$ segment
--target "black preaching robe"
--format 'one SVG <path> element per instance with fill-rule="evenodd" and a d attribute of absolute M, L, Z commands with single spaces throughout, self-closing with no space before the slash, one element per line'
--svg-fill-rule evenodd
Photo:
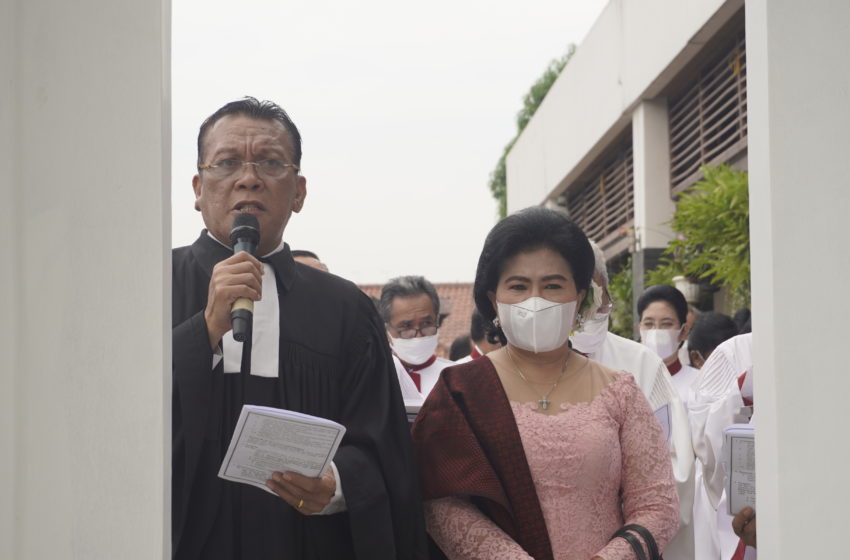
<path fill-rule="evenodd" d="M 421 559 L 427 555 L 420 496 L 404 406 L 383 326 L 370 299 L 353 284 L 338 277 L 294 262 L 288 247 L 265 260 L 275 269 L 280 307 L 279 377 L 273 378 L 223 373 L 221 362 L 212 370 L 213 356 L 203 315 L 213 266 L 233 253 L 203 232 L 193 245 L 173 250 L 173 362 L 172 558 L 184 560 L 347 559 Z M 335 458 L 348 511 L 336 514 L 304 516 L 278 497 L 253 486 L 226 481 L 216 476 L 243 404 L 274 406 L 327 418 L 343 424 L 347 430 Z"/>

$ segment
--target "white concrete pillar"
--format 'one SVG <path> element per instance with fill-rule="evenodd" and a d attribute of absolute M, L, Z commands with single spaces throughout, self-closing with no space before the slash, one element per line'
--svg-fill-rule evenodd
<path fill-rule="evenodd" d="M 633 113 L 632 120 L 634 187 L 634 220 L 638 249 L 657 248 L 664 248 L 673 235 L 670 227 L 666 224 L 672 217 L 675 210 L 675 205 L 671 198 L 668 112 L 666 98 L 641 101 Z"/>
<path fill-rule="evenodd" d="M 643 292 L 645 272 L 652 269 L 657 265 L 662 252 L 673 235 L 671 228 L 666 224 L 673 216 L 675 205 L 671 198 L 668 113 L 666 97 L 640 101 L 632 116 L 634 195 L 634 211 L 635 247 L 632 264 L 633 273 L 632 286 L 635 297 L 633 303 L 633 315 L 636 325 L 638 318 L 636 307 L 637 297 Z"/>
<path fill-rule="evenodd" d="M 0 341 L 0 557 L 13 559 L 145 559 L 169 557 L 170 471 L 170 87 L 169 82 L 170 0 L 8 0 L 0 4 L 0 191 L 0 253 L 3 257 L 0 287 L 5 298 Z"/>
<path fill-rule="evenodd" d="M 757 521 L 760 559 L 847 558 L 847 528 L 850 487 L 847 482 L 850 378 L 847 369 L 847 346 L 850 300 L 845 293 L 850 280 L 850 237 L 846 231 L 850 209 L 850 99 L 850 74 L 846 57 L 850 49 L 850 5 L 844 0 L 746 0 L 749 127 L 749 162 L 752 258 L 752 285 L 757 441 Z"/>

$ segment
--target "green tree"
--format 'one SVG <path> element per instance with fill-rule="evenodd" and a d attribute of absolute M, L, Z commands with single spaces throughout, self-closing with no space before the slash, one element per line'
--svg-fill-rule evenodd
<path fill-rule="evenodd" d="M 673 219 L 669 222 L 676 236 L 668 245 L 661 265 L 647 275 L 647 284 L 672 283 L 672 277 L 682 275 L 697 279 L 707 279 L 713 284 L 729 291 L 733 308 L 737 309 L 750 306 L 750 261 L 748 175 L 746 171 L 737 170 L 725 165 L 714 167 L 703 167 L 704 178 L 680 196 Z"/>
<path fill-rule="evenodd" d="M 499 204 L 499 215 L 502 219 L 507 214 L 506 165 L 506 158 L 517 139 L 537 110 L 553 84 L 577 49 L 574 44 L 570 44 L 566 53 L 562 56 L 551 61 L 542 76 L 534 83 L 529 91 L 523 98 L 523 106 L 516 116 L 517 132 L 504 149 L 495 169 L 491 172 L 489 185 L 492 194 Z"/>

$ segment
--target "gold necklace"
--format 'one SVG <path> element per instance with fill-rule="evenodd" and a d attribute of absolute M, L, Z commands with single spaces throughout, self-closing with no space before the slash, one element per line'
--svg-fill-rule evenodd
<path fill-rule="evenodd" d="M 565 374 L 567 362 L 569 358 L 569 352 L 564 362 L 561 372 L 551 389 L 537 401 L 543 410 L 547 410 L 549 405 L 551 402 L 548 397 L 551 395 Z M 537 391 L 533 389 L 532 385 L 522 372 L 515 361 L 510 350 L 506 344 L 505 348 L 509 358 L 517 373 L 533 392 L 537 394 Z"/>

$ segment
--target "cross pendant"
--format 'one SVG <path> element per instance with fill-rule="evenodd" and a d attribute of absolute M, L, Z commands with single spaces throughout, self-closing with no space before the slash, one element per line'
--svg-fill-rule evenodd
<path fill-rule="evenodd" d="M 542 396 L 538 401 L 543 410 L 547 410 L 550 403 L 550 402 L 546 396 Z"/>

